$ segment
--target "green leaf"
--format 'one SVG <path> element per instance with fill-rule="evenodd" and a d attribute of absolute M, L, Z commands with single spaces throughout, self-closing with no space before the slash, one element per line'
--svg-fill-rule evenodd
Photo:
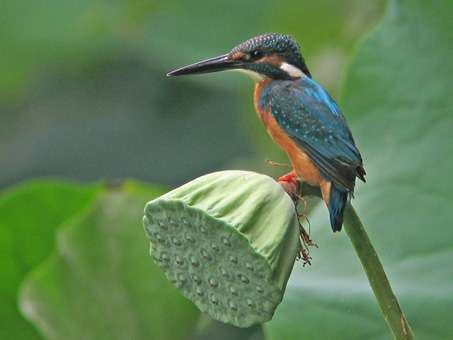
<path fill-rule="evenodd" d="M 453 331 L 451 312 L 453 305 L 453 248 L 452 244 L 453 196 L 453 182 L 451 178 L 453 146 L 451 134 L 453 123 L 452 107 L 453 69 L 453 25 L 449 14 L 453 9 L 452 2 L 428 2 L 418 1 L 391 1 L 381 24 L 360 46 L 349 70 L 343 108 L 350 121 L 355 138 L 364 158 L 368 184 L 358 184 L 354 205 L 380 256 L 396 295 L 416 337 L 437 340 L 450 338 Z M 333 234 L 328 230 L 327 209 L 320 204 L 310 218 L 313 240 L 320 248 L 312 251 L 312 267 L 297 266 L 288 286 L 286 295 L 269 328 L 274 339 L 311 337 L 315 334 L 317 339 L 390 339 L 391 335 L 375 301 L 359 262 L 345 233 Z"/>
<path fill-rule="evenodd" d="M 142 221 L 142 213 L 145 202 L 151 198 L 156 197 L 158 190 L 150 191 L 145 195 L 134 190 L 120 188 L 100 195 L 93 207 L 84 214 L 66 224 L 59 232 L 56 253 L 42 265 L 36 268 L 26 281 L 23 287 L 20 302 L 21 310 L 38 328 L 44 335 L 52 339 L 186 339 L 193 329 L 199 314 L 195 306 L 170 285 L 162 271 L 154 265 L 148 255 L 149 244 L 143 232 Z"/>
<path fill-rule="evenodd" d="M 0 282 L 0 318 L 1 322 L 0 333 L 0 339 L 40 339 L 39 334 L 23 318 L 17 308 L 17 296 L 20 283 L 28 272 L 51 254 L 54 248 L 55 231 L 59 225 L 87 207 L 93 199 L 101 190 L 100 184 L 90 185 L 82 185 L 61 181 L 40 180 L 22 184 L 2 192 L 0 199 L 0 271 L 2 275 Z"/>

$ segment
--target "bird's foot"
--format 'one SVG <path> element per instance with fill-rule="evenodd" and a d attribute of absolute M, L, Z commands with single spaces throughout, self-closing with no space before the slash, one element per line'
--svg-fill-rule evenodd
<path fill-rule="evenodd" d="M 295 184 L 297 184 L 297 176 L 294 171 L 291 171 L 291 172 L 285 175 L 280 177 L 278 180 L 278 182 L 289 182 Z"/>
<path fill-rule="evenodd" d="M 319 248 L 310 238 L 309 232 L 306 231 L 301 222 L 301 218 L 305 219 L 308 224 L 308 228 L 310 228 L 310 222 L 305 214 L 307 209 L 307 202 L 298 192 L 298 186 L 297 177 L 294 171 L 293 171 L 279 178 L 278 182 L 293 201 L 295 205 L 295 210 L 297 215 L 297 219 L 299 227 L 299 248 L 297 254 L 297 260 L 303 260 L 303 266 L 308 264 L 311 265 L 310 251 L 309 247 L 313 246 Z M 305 206 L 301 212 L 298 211 L 298 205 L 302 200 Z"/>

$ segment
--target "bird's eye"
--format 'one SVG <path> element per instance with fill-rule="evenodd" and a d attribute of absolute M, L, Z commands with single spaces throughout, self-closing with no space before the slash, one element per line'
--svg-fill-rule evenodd
<path fill-rule="evenodd" d="M 262 52 L 258 50 L 253 50 L 255 51 L 252 51 L 250 55 L 251 55 L 252 59 L 257 60 L 261 59 L 263 55 L 263 52 Z"/>

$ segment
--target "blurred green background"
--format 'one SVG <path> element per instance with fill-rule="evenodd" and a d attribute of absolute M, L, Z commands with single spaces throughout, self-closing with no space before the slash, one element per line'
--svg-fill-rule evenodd
<path fill-rule="evenodd" d="M 354 42 L 378 20 L 382 13 L 384 1 L 365 3 L 361 1 L 322 1 L 318 3 L 291 1 L 284 4 L 277 1 L 162 1 L 158 0 L 106 1 L 80 1 L 74 2 L 45 0 L 41 2 L 5 1 L 0 6 L 2 27 L 0 33 L 0 126 L 0 187 L 4 187 L 31 177 L 42 176 L 56 176 L 86 181 L 101 179 L 131 178 L 174 185 L 215 170 L 237 167 L 273 172 L 278 170 L 262 165 L 265 158 L 285 160 L 255 117 L 252 98 L 254 82 L 238 74 L 227 74 L 179 79 L 168 79 L 165 74 L 175 68 L 203 59 L 225 53 L 241 42 L 254 36 L 269 32 L 293 34 L 298 40 L 316 78 L 338 98 L 347 63 Z"/>
<path fill-rule="evenodd" d="M 385 1 L 335 0 L 194 1 L 60 1 L 46 0 L 25 2 L 3 1 L 0 5 L 0 186 L 0 339 L 236 339 L 362 339 L 388 339 L 392 338 L 345 233 L 332 234 L 324 204 L 318 204 L 310 214 L 311 236 L 320 249 L 312 249 L 312 266 L 304 267 L 297 262 L 282 303 L 272 321 L 261 330 L 242 330 L 212 324 L 172 287 L 147 255 L 149 244 L 140 224 L 144 204 L 169 188 L 207 173 L 224 169 L 247 169 L 278 177 L 287 169 L 264 164 L 265 159 L 287 163 L 286 155 L 272 142 L 253 111 L 253 82 L 241 74 L 230 72 L 192 77 L 166 78 L 166 72 L 196 61 L 223 54 L 246 39 L 267 32 L 292 34 L 299 43 L 312 75 L 342 106 L 365 162 L 368 184 L 358 184 L 356 198 L 353 202 L 382 259 L 391 283 L 417 339 L 447 340 L 453 332 L 453 230 L 453 139 L 453 96 L 453 48 L 452 1 L 394 0 Z"/>

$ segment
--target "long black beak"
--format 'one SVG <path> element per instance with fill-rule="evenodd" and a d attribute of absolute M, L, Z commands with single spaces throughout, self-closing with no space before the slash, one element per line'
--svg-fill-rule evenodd
<path fill-rule="evenodd" d="M 209 73 L 221 71 L 226 70 L 236 69 L 240 67 L 241 63 L 240 61 L 228 58 L 228 54 L 227 54 L 199 62 L 178 69 L 168 73 L 167 76 L 172 76 L 194 74 Z"/>

